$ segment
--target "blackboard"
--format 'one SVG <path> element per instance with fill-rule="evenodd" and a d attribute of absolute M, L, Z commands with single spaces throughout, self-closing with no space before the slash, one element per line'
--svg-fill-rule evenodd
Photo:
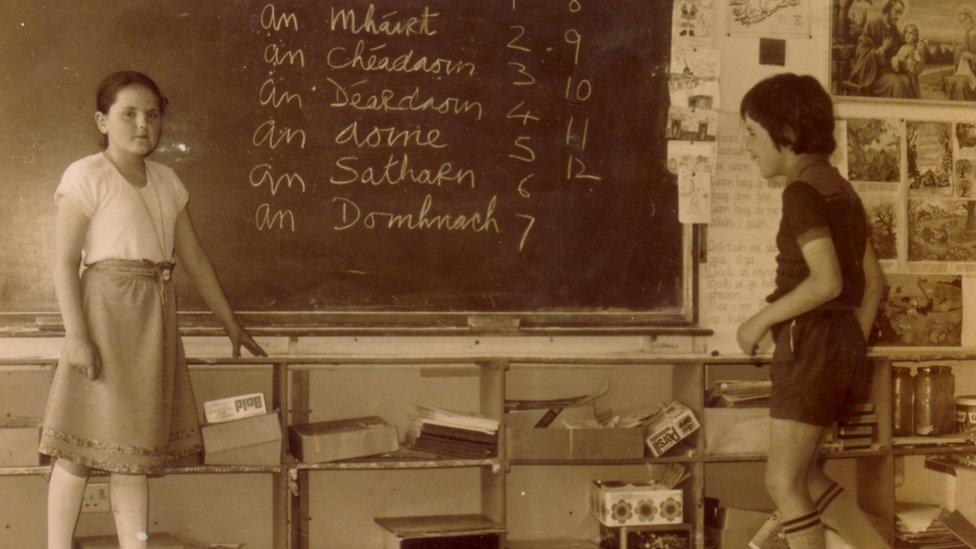
<path fill-rule="evenodd" d="M 650 0 L 342 0 L 334 2 L 66 1 L 6 0 L 0 10 L 0 154 L 4 171 L 0 195 L 0 311 L 57 311 L 50 275 L 54 188 L 68 163 L 98 150 L 93 93 L 99 80 L 112 70 L 139 69 L 155 78 L 171 101 L 161 145 L 153 158 L 175 168 L 191 193 L 190 213 L 233 306 L 238 310 L 303 312 L 326 311 L 430 312 L 620 313 L 626 318 L 690 319 L 688 233 L 677 221 L 676 185 L 664 164 L 671 2 Z M 202 302 L 183 277 L 178 277 L 182 310 L 201 310 Z"/>

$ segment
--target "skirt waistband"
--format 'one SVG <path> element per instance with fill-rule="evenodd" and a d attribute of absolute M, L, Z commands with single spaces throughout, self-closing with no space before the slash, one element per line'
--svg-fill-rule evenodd
<path fill-rule="evenodd" d="M 149 260 L 106 259 L 90 264 L 86 264 L 86 269 L 90 269 L 96 271 L 106 271 L 127 273 L 145 277 L 157 278 L 164 282 L 168 282 L 171 278 L 172 272 L 175 267 L 175 262 L 153 262 Z"/>

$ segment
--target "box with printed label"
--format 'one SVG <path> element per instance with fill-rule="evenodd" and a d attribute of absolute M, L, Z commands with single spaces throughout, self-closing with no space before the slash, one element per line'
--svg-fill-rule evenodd
<path fill-rule="evenodd" d="M 700 425 L 692 411 L 679 402 L 675 401 L 663 407 L 648 420 L 645 426 L 646 444 L 655 457 L 660 457 L 679 442 L 698 429 Z"/>
<path fill-rule="evenodd" d="M 210 465 L 279 465 L 281 460 L 282 434 L 277 411 L 269 414 L 205 426 L 201 429 L 205 450 L 204 463 Z"/>
<path fill-rule="evenodd" d="M 110 536 L 102 536 L 84 537 L 76 539 L 75 544 L 75 549 L 117 549 L 120 547 L 117 536 L 112 535 Z M 184 544 L 168 533 L 150 533 L 148 541 L 148 549 L 183 549 L 190 546 Z"/>
<path fill-rule="evenodd" d="M 290 452 L 299 460 L 306 463 L 317 463 L 383 454 L 400 449 L 396 427 L 387 423 L 379 416 L 357 418 L 293 425 L 289 431 Z"/>
<path fill-rule="evenodd" d="M 653 481 L 594 481 L 589 488 L 590 513 L 602 524 L 609 526 L 624 526 L 670 524 L 674 525 L 683 523 L 683 494 L 681 489 L 665 489 L 660 483 Z"/>
<path fill-rule="evenodd" d="M 606 459 L 641 459 L 644 455 L 643 428 L 551 428 L 507 428 L 509 459 L 589 460 Z"/>
<path fill-rule="evenodd" d="M 267 414 L 265 401 L 263 393 L 255 393 L 208 401 L 204 402 L 204 409 L 205 419 L 208 424 L 213 424 Z"/>
<path fill-rule="evenodd" d="M 31 425 L 26 422 L 9 422 L 0 427 L 0 466 L 5 467 L 30 466 L 36 466 L 40 465 L 41 456 L 38 451 L 38 447 L 40 439 L 40 429 L 34 421 Z"/>

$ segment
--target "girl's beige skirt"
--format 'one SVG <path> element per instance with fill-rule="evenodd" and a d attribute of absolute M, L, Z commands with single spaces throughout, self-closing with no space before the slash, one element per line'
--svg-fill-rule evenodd
<path fill-rule="evenodd" d="M 99 262 L 87 268 L 81 278 L 82 301 L 90 336 L 100 356 L 101 372 L 95 380 L 61 362 L 57 367 L 48 400 L 39 452 L 107 471 L 135 474 L 158 474 L 168 462 L 202 451 L 202 445 L 194 398 L 177 325 L 175 297 L 172 283 L 159 267 L 139 261 L 109 260 Z"/>

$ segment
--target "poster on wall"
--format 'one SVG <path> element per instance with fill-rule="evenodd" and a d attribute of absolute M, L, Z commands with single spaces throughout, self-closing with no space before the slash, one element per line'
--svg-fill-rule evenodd
<path fill-rule="evenodd" d="M 874 324 L 872 336 L 873 344 L 884 346 L 960 346 L 962 342 L 963 320 L 963 285 L 961 276 L 919 275 L 887 273 L 883 296 Z"/>
<path fill-rule="evenodd" d="M 727 12 L 727 27 L 729 35 L 810 35 L 811 27 L 811 0 L 729 0 Z"/>
<path fill-rule="evenodd" d="M 901 179 L 900 169 L 901 151 L 901 130 L 897 120 L 889 119 L 847 119 L 847 127 L 848 179 L 854 182 L 877 182 L 890 183 L 889 188 L 896 189 Z"/>
<path fill-rule="evenodd" d="M 909 101 L 976 101 L 976 5 L 968 2 L 950 2 L 943 0 L 893 0 L 832 0 L 831 21 L 830 74 L 832 92 L 836 95 Z"/>

